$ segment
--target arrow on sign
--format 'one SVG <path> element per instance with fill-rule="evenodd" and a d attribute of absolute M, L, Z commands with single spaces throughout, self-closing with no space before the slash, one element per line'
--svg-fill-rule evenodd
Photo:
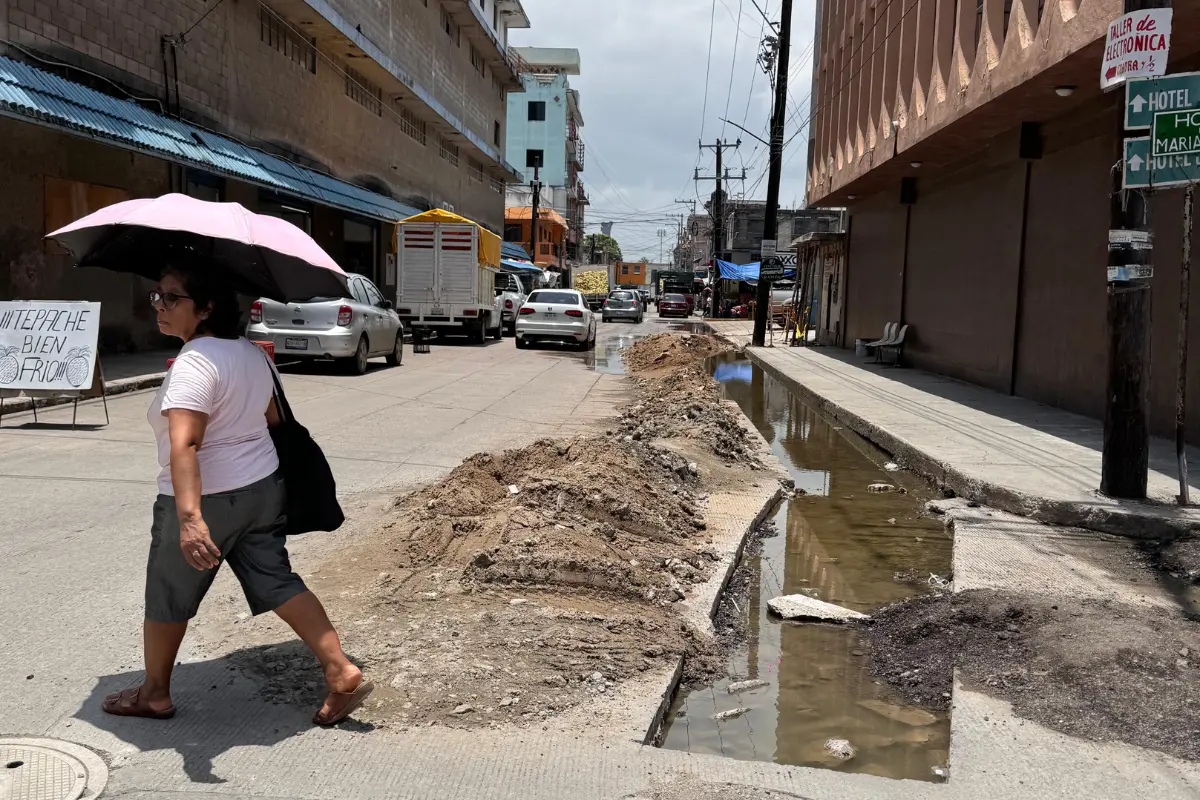
<path fill-rule="evenodd" d="M 1144 162 L 1142 158 L 1139 155 L 1135 154 L 1129 161 L 1130 172 L 1135 172 L 1140 171 L 1141 167 Z"/>
<path fill-rule="evenodd" d="M 1141 113 L 1143 108 L 1147 101 L 1140 95 L 1136 95 L 1130 102 L 1130 105 L 1135 113 Z"/>

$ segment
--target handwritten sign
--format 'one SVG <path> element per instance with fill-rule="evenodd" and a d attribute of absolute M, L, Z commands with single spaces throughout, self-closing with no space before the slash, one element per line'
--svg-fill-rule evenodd
<path fill-rule="evenodd" d="M 1171 33 L 1172 8 L 1154 8 L 1136 11 L 1125 14 L 1113 21 L 1108 27 L 1100 79 L 1101 88 L 1106 90 L 1124 83 L 1127 78 L 1152 77 L 1165 74 Z"/>
<path fill-rule="evenodd" d="M 0 389 L 73 392 L 87 389 L 91 385 L 96 362 L 97 343 L 100 320 L 100 304 L 88 302 L 28 301 L 0 301 Z"/>

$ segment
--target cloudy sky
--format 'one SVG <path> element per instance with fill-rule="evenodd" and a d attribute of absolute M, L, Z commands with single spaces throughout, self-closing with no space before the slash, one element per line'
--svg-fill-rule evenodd
<path fill-rule="evenodd" d="M 673 200 L 706 197 L 713 189 L 712 181 L 692 182 L 693 168 L 712 176 L 714 167 L 712 150 L 698 151 L 698 140 L 742 139 L 741 149 L 726 154 L 725 164 L 737 175 L 746 167 L 745 195 L 750 199 L 766 199 L 766 146 L 720 121 L 724 117 L 766 138 L 772 98 L 770 84 L 756 62 L 766 25 L 751 0 L 521 0 L 533 27 L 510 32 L 510 43 L 519 46 L 572 47 L 581 51 L 581 75 L 570 77 L 571 86 L 579 91 L 585 125 L 582 132 L 587 151 L 583 179 L 592 204 L 587 212 L 588 232 L 597 232 L 600 221 L 614 221 L 614 233 L 626 257 L 659 260 L 659 228 L 669 231 L 662 250 L 668 259 L 677 226 L 671 216 L 691 211 Z M 793 16 L 787 140 L 808 118 L 815 0 L 796 0 Z M 785 149 L 780 201 L 785 206 L 802 204 L 806 139 L 802 133 Z M 757 0 L 773 21 L 778 19 L 781 0 Z M 727 189 L 735 195 L 743 191 L 743 182 L 735 181 Z"/>

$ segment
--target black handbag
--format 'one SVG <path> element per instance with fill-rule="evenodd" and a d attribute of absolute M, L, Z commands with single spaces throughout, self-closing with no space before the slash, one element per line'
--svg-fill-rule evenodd
<path fill-rule="evenodd" d="M 330 466 L 323 452 L 305 427 L 295 419 L 274 366 L 267 363 L 275 385 L 274 396 L 280 423 L 268 428 L 278 453 L 279 471 L 284 481 L 286 493 L 285 513 L 286 523 L 279 535 L 293 535 L 319 531 L 332 532 L 341 526 L 346 518 L 336 496 L 336 483 Z"/>

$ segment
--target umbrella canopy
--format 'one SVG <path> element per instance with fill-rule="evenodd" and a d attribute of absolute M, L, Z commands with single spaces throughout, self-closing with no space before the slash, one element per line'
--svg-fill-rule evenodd
<path fill-rule="evenodd" d="M 239 293 L 287 302 L 301 301 L 320 296 L 347 296 L 346 274 L 314 240 L 297 227 L 281 219 L 252 213 L 237 203 L 213 203 L 174 193 L 155 198 L 133 200 L 110 205 L 47 235 L 67 249 L 82 267 L 99 267 L 158 280 L 164 267 L 174 260 L 198 260 L 221 272 Z"/>

